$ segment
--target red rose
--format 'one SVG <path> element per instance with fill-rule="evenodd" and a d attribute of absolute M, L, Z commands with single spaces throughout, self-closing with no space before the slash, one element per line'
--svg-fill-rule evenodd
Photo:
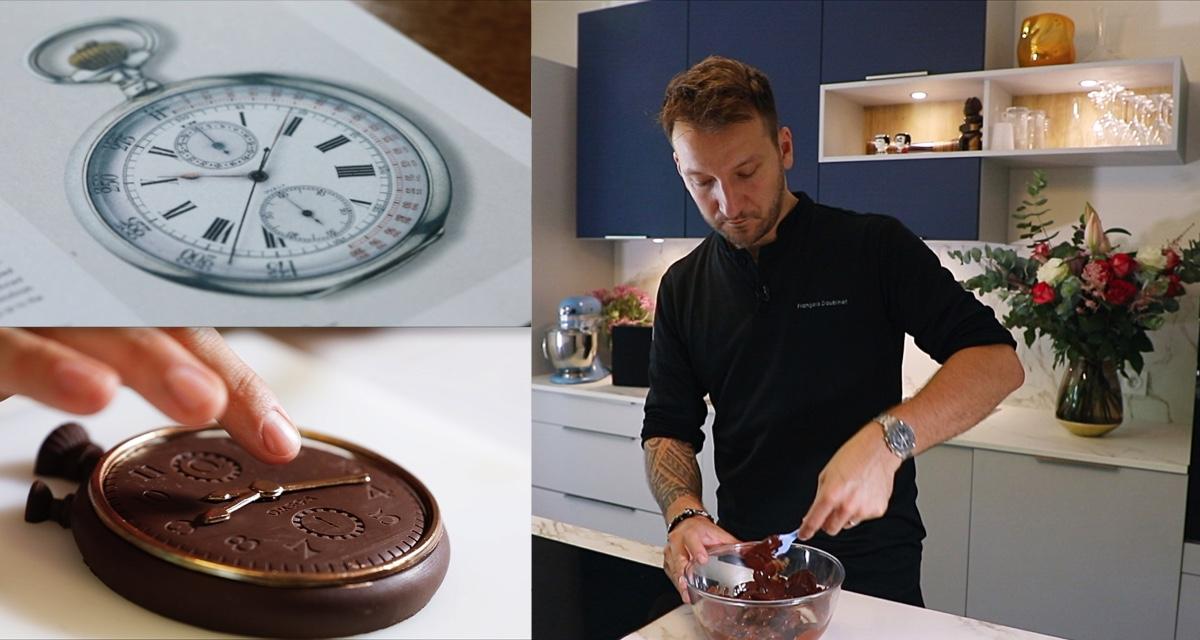
<path fill-rule="evenodd" d="M 1044 260 L 1050 258 L 1050 250 L 1048 243 L 1040 242 L 1035 244 L 1033 251 L 1033 256 Z"/>
<path fill-rule="evenodd" d="M 1174 272 L 1175 268 L 1179 265 L 1181 258 L 1177 252 L 1170 248 L 1165 248 L 1162 253 L 1166 256 L 1166 263 L 1164 268 L 1164 272 L 1169 274 Z"/>
<path fill-rule="evenodd" d="M 1105 296 L 1106 301 L 1113 305 L 1120 306 L 1127 304 L 1136 294 L 1138 290 L 1136 285 L 1126 280 L 1120 279 L 1116 279 L 1109 283 Z"/>
<path fill-rule="evenodd" d="M 1090 262 L 1084 266 L 1082 273 L 1082 277 L 1085 281 L 1093 284 L 1102 290 L 1111 278 L 1113 270 L 1108 261 L 1103 259 L 1098 259 Z"/>
<path fill-rule="evenodd" d="M 1056 298 L 1056 293 L 1054 288 L 1047 283 L 1043 282 L 1039 282 L 1031 289 L 1032 296 L 1034 303 L 1040 305 L 1053 302 Z"/>
<path fill-rule="evenodd" d="M 1136 268 L 1136 262 L 1129 254 L 1123 253 L 1118 253 L 1111 258 L 1111 267 L 1114 274 L 1119 278 L 1124 278 Z"/>
<path fill-rule="evenodd" d="M 1166 292 L 1166 297 L 1177 297 L 1184 294 L 1184 288 L 1181 282 L 1181 277 L 1177 274 L 1170 274 L 1168 277 L 1168 288 Z"/>

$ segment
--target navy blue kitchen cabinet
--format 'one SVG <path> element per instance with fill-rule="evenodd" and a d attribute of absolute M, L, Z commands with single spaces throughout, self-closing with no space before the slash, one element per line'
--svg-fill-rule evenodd
<path fill-rule="evenodd" d="M 657 0 L 583 13 L 579 18 L 577 236 L 596 238 L 610 236 L 701 237 L 710 232 L 676 173 L 670 146 L 655 119 L 669 78 L 711 53 L 734 57 L 759 67 L 771 78 L 781 122 L 793 131 L 796 164 L 788 174 L 788 185 L 832 206 L 895 214 L 922 236 L 933 239 L 977 239 L 980 159 L 966 158 L 833 163 L 816 163 L 820 84 L 863 79 L 866 75 L 917 70 L 944 73 L 983 69 L 986 19 L 986 0 L 963 0 L 952 2 L 827 0 L 802 2 Z"/>
<path fill-rule="evenodd" d="M 682 237 L 684 233 L 684 203 L 688 196 L 675 169 L 671 147 L 656 122 L 665 87 L 674 75 L 687 67 L 687 3 L 664 1 L 632 4 L 580 14 L 578 38 L 577 236 L 643 235 L 653 237 Z"/>
<path fill-rule="evenodd" d="M 821 66 L 821 82 L 825 84 L 864 80 L 866 76 L 917 71 L 938 74 L 982 70 L 984 66 L 986 23 L 986 0 L 931 0 L 921 1 L 863 0 L 829 0 L 824 3 Z"/>
<path fill-rule="evenodd" d="M 795 163 L 787 175 L 789 189 L 804 191 L 816 199 L 818 182 L 817 135 L 819 120 L 819 103 L 822 3 L 816 0 L 791 2 L 722 0 L 690 3 L 688 22 L 688 64 L 693 65 L 709 55 L 721 55 L 742 61 L 761 69 L 770 78 L 781 125 L 789 127 L 793 135 Z M 687 196 L 685 232 L 688 237 L 705 237 L 710 230 L 691 198 Z"/>
<path fill-rule="evenodd" d="M 917 159 L 827 163 L 821 164 L 820 183 L 821 202 L 827 205 L 849 209 L 862 213 L 881 213 L 897 217 L 912 231 L 923 238 L 942 240 L 976 240 L 979 236 L 979 201 L 981 158 Z"/>

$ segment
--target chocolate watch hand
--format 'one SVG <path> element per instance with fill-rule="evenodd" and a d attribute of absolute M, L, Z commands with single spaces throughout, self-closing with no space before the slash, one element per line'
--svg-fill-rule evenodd
<path fill-rule="evenodd" d="M 216 502 L 237 501 L 225 506 L 212 508 L 198 518 L 199 524 L 213 524 L 229 520 L 233 512 L 258 500 L 274 500 L 286 493 L 335 486 L 366 483 L 370 482 L 370 475 L 365 473 L 282 484 L 267 480 L 257 480 L 252 483 L 250 488 L 233 493 L 217 491 L 205 497 L 205 501 Z"/>

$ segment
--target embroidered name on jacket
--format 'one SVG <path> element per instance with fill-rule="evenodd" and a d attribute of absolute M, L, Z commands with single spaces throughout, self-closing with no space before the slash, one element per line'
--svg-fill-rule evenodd
<path fill-rule="evenodd" d="M 848 305 L 848 299 L 834 299 L 830 300 L 822 300 L 810 302 L 805 302 L 797 303 L 796 308 L 799 310 L 803 310 L 819 308 L 842 306 Z"/>

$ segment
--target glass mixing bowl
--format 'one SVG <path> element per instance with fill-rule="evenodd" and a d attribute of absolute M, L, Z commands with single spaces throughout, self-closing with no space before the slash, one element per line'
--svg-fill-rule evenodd
<path fill-rule="evenodd" d="M 784 600 L 756 601 L 742 600 L 732 597 L 738 585 L 753 581 L 753 570 L 746 566 L 743 555 L 758 542 L 737 543 L 710 548 L 708 563 L 687 566 L 685 573 L 694 615 L 708 640 L 814 640 L 824 633 L 832 616 L 845 574 L 842 564 L 831 554 L 806 545 L 793 544 L 783 556 L 788 561 L 780 575 L 787 577 L 803 570 L 811 571 L 822 591 L 812 595 Z"/>

